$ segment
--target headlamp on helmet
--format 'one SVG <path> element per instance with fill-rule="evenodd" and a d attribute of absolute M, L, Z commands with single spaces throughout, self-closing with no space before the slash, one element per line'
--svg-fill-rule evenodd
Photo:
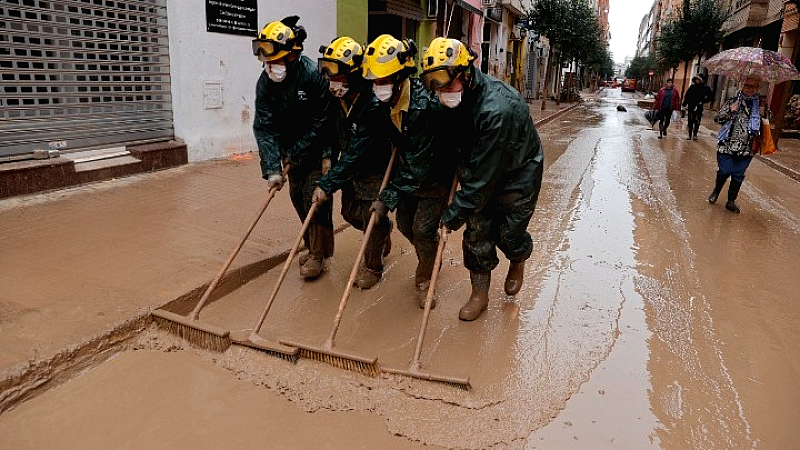
<path fill-rule="evenodd" d="M 476 55 L 464 44 L 456 39 L 442 38 L 435 38 L 426 50 L 422 60 L 423 71 L 420 75 L 420 79 L 428 90 L 440 90 L 447 86 L 460 74 L 468 70 Z"/>

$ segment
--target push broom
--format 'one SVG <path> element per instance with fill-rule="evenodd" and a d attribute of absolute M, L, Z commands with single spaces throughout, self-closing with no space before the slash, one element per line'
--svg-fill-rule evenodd
<path fill-rule="evenodd" d="M 377 220 L 377 212 L 373 211 L 364 233 L 359 251 L 352 269 L 328 338 L 322 346 L 317 346 L 301 342 L 285 340 L 279 340 L 282 344 L 300 349 L 300 356 L 327 363 L 336 367 L 361 373 L 370 376 L 377 376 L 380 372 L 377 363 L 377 357 L 372 358 L 364 357 L 350 353 L 341 351 L 335 348 L 335 340 L 345 307 L 348 301 L 361 262 L 364 256 L 370 235 Z M 388 182 L 396 155 L 396 147 L 392 145 L 392 153 L 384 176 L 379 191 L 383 191 Z"/>
<path fill-rule="evenodd" d="M 231 253 L 229 257 L 194 308 L 188 315 L 184 316 L 161 309 L 156 309 L 151 313 L 160 327 L 200 347 L 221 352 L 227 349 L 231 344 L 228 331 L 199 321 L 199 313 L 209 300 L 212 293 L 238 254 L 277 192 L 278 188 L 275 186 L 269 190 L 266 200 L 248 229 Z M 282 176 L 286 176 L 285 170 Z"/>
<path fill-rule="evenodd" d="M 258 320 L 252 330 L 244 330 L 231 333 L 230 340 L 234 343 L 256 349 L 292 362 L 296 362 L 298 354 L 300 350 L 296 348 L 262 338 L 259 333 L 290 267 L 292 262 L 298 251 L 300 245 L 314 215 L 319 206 L 319 202 L 313 202 L 311 206 L 292 248 L 285 262 L 268 300 Z"/>
<path fill-rule="evenodd" d="M 434 262 L 432 275 L 427 294 L 424 311 L 413 357 L 407 370 L 388 368 L 381 368 L 382 372 L 393 374 L 446 384 L 461 389 L 470 390 L 469 377 L 458 377 L 432 373 L 423 371 L 420 364 L 420 357 L 435 292 L 435 287 L 437 282 L 444 250 L 449 234 L 442 225 L 440 228 L 440 238 Z M 458 181 L 457 174 L 454 178 L 449 197 L 449 204 L 453 200 Z"/>

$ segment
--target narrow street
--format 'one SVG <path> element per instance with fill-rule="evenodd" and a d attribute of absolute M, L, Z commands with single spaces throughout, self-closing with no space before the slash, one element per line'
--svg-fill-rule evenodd
<path fill-rule="evenodd" d="M 493 275 L 489 309 L 477 322 L 458 321 L 458 310 L 470 293 L 468 272 L 461 263 L 461 229 L 447 243 L 438 292 L 438 306 L 432 311 L 421 362 L 425 371 L 470 377 L 471 391 L 395 376 L 368 377 L 302 358 L 295 364 L 235 345 L 222 354 L 199 350 L 151 325 L 117 347 L 114 355 L 0 415 L 0 448 L 268 448 L 659 449 L 790 449 L 800 442 L 800 348 L 800 297 L 797 280 L 800 263 L 800 191 L 798 182 L 755 160 L 750 167 L 740 198 L 741 215 L 725 211 L 723 199 L 713 206 L 707 202 L 716 170 L 714 130 L 702 127 L 700 142 L 685 141 L 685 120 L 672 125 L 666 140 L 658 140 L 632 95 L 609 88 L 540 128 L 546 163 L 543 187 L 530 229 L 535 244 L 522 291 L 515 298 L 504 295 L 502 286 L 508 264 L 503 258 Z M 413 295 L 414 250 L 395 228 L 383 281 L 370 291 L 353 290 L 336 341 L 338 349 L 378 359 L 381 366 L 406 369 L 413 353 L 422 314 Z M 267 339 L 292 339 L 321 345 L 328 335 L 362 235 L 349 227 L 337 234 L 336 253 L 323 277 L 304 284 L 294 262 L 260 334 Z M 252 328 L 278 276 L 283 263 L 231 290 L 201 312 L 203 321 L 234 331 Z M 23 329 L 0 315 L 0 339 Z M 0 213 L 49 208 L 45 203 L 0 208 Z M 286 200 L 271 215 L 295 218 Z M 268 225 L 256 229 L 260 245 L 270 237 Z M 21 343 L 11 357 L 8 347 L 1 359 L 22 359 Z M 202 265 L 203 278 L 210 278 L 216 269 Z M 156 297 L 162 287 L 145 285 Z M 282 233 L 294 226 L 281 221 Z"/>

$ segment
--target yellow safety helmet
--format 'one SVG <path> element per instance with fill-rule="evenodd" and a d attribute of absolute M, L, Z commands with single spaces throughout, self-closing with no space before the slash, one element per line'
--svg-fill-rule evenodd
<path fill-rule="evenodd" d="M 476 56 L 464 43 L 455 39 L 438 37 L 434 39 L 426 50 L 422 60 L 422 71 L 420 78 L 424 85 L 430 90 L 438 90 L 450 84 L 457 75 L 469 69 Z"/>
<path fill-rule="evenodd" d="M 291 16 L 279 21 L 274 21 L 267 24 L 259 33 L 257 38 L 252 41 L 253 54 L 261 61 L 267 62 L 277 60 L 285 56 L 291 51 L 302 51 L 303 48 L 302 43 L 306 36 L 305 30 L 301 27 L 296 27 L 299 16 Z"/>
<path fill-rule="evenodd" d="M 363 77 L 369 80 L 373 80 L 386 77 L 402 71 L 408 74 L 415 72 L 414 56 L 417 54 L 417 48 L 413 41 L 409 39 L 399 40 L 387 34 L 383 34 L 375 39 L 367 48 L 362 66 L 363 70 Z"/>
<path fill-rule="evenodd" d="M 323 56 L 318 59 L 318 67 L 321 73 L 325 74 L 328 78 L 340 75 L 348 75 L 356 71 L 360 68 L 364 55 L 364 51 L 363 46 L 351 38 L 346 36 L 342 36 L 333 40 L 329 46 L 321 46 L 319 49 Z"/>

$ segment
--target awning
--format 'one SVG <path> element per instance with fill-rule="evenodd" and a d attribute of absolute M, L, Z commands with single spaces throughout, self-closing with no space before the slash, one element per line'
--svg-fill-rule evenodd
<path fill-rule="evenodd" d="M 387 7 L 386 11 L 391 14 L 413 20 L 418 21 L 423 21 L 425 17 L 419 0 L 416 1 L 412 0 L 387 0 L 386 3 Z"/>
<path fill-rule="evenodd" d="M 455 0 L 454 3 L 455 3 L 463 9 L 468 11 L 474 14 L 479 16 L 483 16 L 483 14 L 482 10 L 464 0 Z"/>

